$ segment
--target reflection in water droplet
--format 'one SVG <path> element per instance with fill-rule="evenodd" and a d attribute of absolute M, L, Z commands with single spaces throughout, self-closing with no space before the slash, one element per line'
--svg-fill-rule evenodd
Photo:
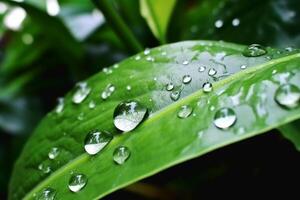
<path fill-rule="evenodd" d="M 131 153 L 128 147 L 124 146 L 120 146 L 116 148 L 113 153 L 113 159 L 116 163 L 120 165 L 124 164 L 127 159 L 129 158 Z"/>
<path fill-rule="evenodd" d="M 55 112 L 59 114 L 60 112 L 61 114 L 64 108 L 64 98 L 59 98 L 57 99 L 58 103 L 55 109 Z"/>
<path fill-rule="evenodd" d="M 148 111 L 149 110 L 137 101 L 133 100 L 129 101 L 126 101 L 121 103 L 115 108 L 113 116 L 114 122 L 115 127 L 120 130 L 126 132 L 130 131 L 134 129 L 142 122 L 146 115 Z"/>
<path fill-rule="evenodd" d="M 89 94 L 91 90 L 91 88 L 89 88 L 86 82 L 78 82 L 80 83 L 76 84 L 77 89 L 75 93 L 74 94 L 72 99 L 73 103 L 78 104 L 79 104 L 86 99 L 86 98 Z"/>
<path fill-rule="evenodd" d="M 246 69 L 247 67 L 247 65 L 242 65 L 241 64 L 240 69 Z"/>
<path fill-rule="evenodd" d="M 217 28 L 221 28 L 223 25 L 223 21 L 222 20 L 219 20 L 215 21 L 215 27 Z"/>
<path fill-rule="evenodd" d="M 95 102 L 93 101 L 94 100 L 90 101 L 88 106 L 89 106 L 90 109 L 94 109 L 96 106 Z"/>
<path fill-rule="evenodd" d="M 169 91 L 173 90 L 174 88 L 174 87 L 173 83 L 170 83 L 166 84 L 166 90 Z"/>
<path fill-rule="evenodd" d="M 275 95 L 275 100 L 277 103 L 285 108 L 290 109 L 295 108 L 299 105 L 300 97 L 300 90 L 297 86 L 290 84 L 286 84 L 282 85 L 276 90 Z"/>
<path fill-rule="evenodd" d="M 200 66 L 198 69 L 199 72 L 204 72 L 206 69 L 206 67 L 204 66 Z"/>
<path fill-rule="evenodd" d="M 214 111 L 215 110 L 215 106 L 210 106 L 210 111 Z"/>
<path fill-rule="evenodd" d="M 212 91 L 213 87 L 211 83 L 209 82 L 205 82 L 202 87 L 203 91 L 207 93 Z"/>
<path fill-rule="evenodd" d="M 119 68 L 119 65 L 118 64 L 114 64 L 113 67 L 115 69 Z"/>
<path fill-rule="evenodd" d="M 187 60 L 185 60 L 181 63 L 184 65 L 188 65 L 189 63 L 189 61 Z"/>
<path fill-rule="evenodd" d="M 56 195 L 56 191 L 53 189 L 49 187 L 48 187 L 44 189 L 36 196 L 36 198 L 34 199 L 39 200 L 54 200 Z"/>
<path fill-rule="evenodd" d="M 83 174 L 74 174 L 70 177 L 68 186 L 70 190 L 70 191 L 74 192 L 78 192 L 86 185 L 88 180 L 87 177 Z"/>
<path fill-rule="evenodd" d="M 209 68 L 208 74 L 209 76 L 213 76 L 216 75 L 217 71 L 213 68 L 211 68 L 210 70 Z"/>
<path fill-rule="evenodd" d="M 104 131 L 93 131 L 89 133 L 88 133 L 85 139 L 84 143 L 84 147 L 86 152 L 91 155 L 94 155 L 101 151 L 113 138 L 113 136 L 111 133 Z"/>
<path fill-rule="evenodd" d="M 237 26 L 239 26 L 240 22 L 241 21 L 237 18 L 234 18 L 232 21 L 232 25 L 236 27 Z"/>
<path fill-rule="evenodd" d="M 214 123 L 217 128 L 223 129 L 227 129 L 232 126 L 236 122 L 237 118 L 235 113 L 233 109 L 229 108 L 222 108 L 216 112 L 214 118 Z"/>
<path fill-rule="evenodd" d="M 177 114 L 177 116 L 180 118 L 186 118 L 190 116 L 193 111 L 193 108 L 191 106 L 187 105 L 183 105 L 183 107 L 182 105 Z"/>
<path fill-rule="evenodd" d="M 170 98 L 174 101 L 176 101 L 180 98 L 181 92 L 180 90 L 174 90 L 176 91 L 172 91 L 170 94 Z"/>
<path fill-rule="evenodd" d="M 103 91 L 102 90 L 101 97 L 104 101 L 105 100 L 112 95 L 115 90 L 115 86 L 114 85 L 109 83 Z"/>
<path fill-rule="evenodd" d="M 54 159 L 59 155 L 60 151 L 57 147 L 53 147 L 53 149 L 52 147 L 48 154 L 49 159 Z"/>
<path fill-rule="evenodd" d="M 192 77 L 189 75 L 184 75 L 182 79 L 182 82 L 185 84 L 187 84 L 191 82 L 192 81 Z"/>
<path fill-rule="evenodd" d="M 243 54 L 244 56 L 249 57 L 256 57 L 261 56 L 267 53 L 267 52 L 266 48 L 258 44 L 252 44 L 250 45 L 244 49 Z"/>

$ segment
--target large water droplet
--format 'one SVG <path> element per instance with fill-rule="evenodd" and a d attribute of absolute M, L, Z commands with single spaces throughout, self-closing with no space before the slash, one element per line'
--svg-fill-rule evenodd
<path fill-rule="evenodd" d="M 191 82 L 192 81 L 192 77 L 189 75 L 184 75 L 182 79 L 182 82 L 185 84 L 187 84 Z"/>
<path fill-rule="evenodd" d="M 191 106 L 187 105 L 183 105 L 183 107 L 182 105 L 177 114 L 177 116 L 180 118 L 186 118 L 190 116 L 193 111 L 193 108 Z"/>
<path fill-rule="evenodd" d="M 120 165 L 124 164 L 127 159 L 129 158 L 131 153 L 130 152 L 129 148 L 125 146 L 120 146 L 116 148 L 113 153 L 113 159 L 116 163 Z"/>
<path fill-rule="evenodd" d="M 174 90 L 176 91 L 172 91 L 170 94 L 170 98 L 174 101 L 176 101 L 180 98 L 181 92 L 180 90 Z"/>
<path fill-rule="evenodd" d="M 146 107 L 145 107 L 137 101 L 133 100 L 129 101 L 126 101 L 121 103 L 115 108 L 113 117 L 114 119 L 114 123 L 115 127 L 122 131 L 126 132 L 130 131 L 134 129 L 142 122 L 146 115 L 148 111 Z"/>
<path fill-rule="evenodd" d="M 58 156 L 60 152 L 59 148 L 55 147 L 51 148 L 51 149 L 48 154 L 49 159 L 54 159 Z"/>
<path fill-rule="evenodd" d="M 217 128 L 223 129 L 227 129 L 232 126 L 236 122 L 237 118 L 235 113 L 233 109 L 229 108 L 222 108 L 216 112 L 214 118 L 214 123 Z"/>
<path fill-rule="evenodd" d="M 212 91 L 213 87 L 211 83 L 209 82 L 205 82 L 202 87 L 203 91 L 207 93 Z"/>
<path fill-rule="evenodd" d="M 94 155 L 101 151 L 113 138 L 113 135 L 110 133 L 106 131 L 93 131 L 89 133 L 88 133 L 85 139 L 84 146 L 86 152 L 91 155 Z"/>
<path fill-rule="evenodd" d="M 91 88 L 89 88 L 86 82 L 81 82 L 76 85 L 77 87 L 77 89 L 73 96 L 72 101 L 77 104 L 79 104 L 86 99 L 86 98 L 89 94 L 91 90 Z"/>
<path fill-rule="evenodd" d="M 173 90 L 174 88 L 174 87 L 173 83 L 170 83 L 166 84 L 166 90 L 169 91 Z"/>
<path fill-rule="evenodd" d="M 55 112 L 59 114 L 60 112 L 61 114 L 64 108 L 64 98 L 59 98 L 57 99 L 58 103 L 55 109 Z"/>
<path fill-rule="evenodd" d="M 282 85 L 276 90 L 275 95 L 275 101 L 280 105 L 286 108 L 290 109 L 295 108 L 299 105 L 300 99 L 300 89 L 296 86 L 292 84 L 286 84 Z"/>
<path fill-rule="evenodd" d="M 267 52 L 266 48 L 258 44 L 252 44 L 250 45 L 244 49 L 243 54 L 244 56 L 249 57 L 256 57 L 261 56 L 267 53 Z"/>
<path fill-rule="evenodd" d="M 105 100 L 112 95 L 115 90 L 115 86 L 112 84 L 108 84 L 104 90 L 102 91 L 101 96 L 102 99 Z"/>
<path fill-rule="evenodd" d="M 53 189 L 49 187 L 48 187 L 44 189 L 36 196 L 36 198 L 34 199 L 39 200 L 54 200 L 56 195 L 56 190 Z"/>
<path fill-rule="evenodd" d="M 71 191 L 74 192 L 78 192 L 86 185 L 88 180 L 86 176 L 83 174 L 74 174 L 70 177 L 68 186 Z"/>
<path fill-rule="evenodd" d="M 208 74 L 209 76 L 213 76 L 216 75 L 217 71 L 213 68 L 211 68 L 210 70 L 209 68 Z"/>

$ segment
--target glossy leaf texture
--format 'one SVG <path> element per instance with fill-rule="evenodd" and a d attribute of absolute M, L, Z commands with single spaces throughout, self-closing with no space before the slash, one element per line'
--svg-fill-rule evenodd
<path fill-rule="evenodd" d="M 155 0 L 140 0 L 140 10 L 143 17 L 144 17 L 153 33 L 156 37 L 156 38 L 160 40 L 161 44 L 166 42 L 166 35 L 169 22 L 174 7 L 176 3 L 176 0 L 167 0 L 163 1 Z"/>
<path fill-rule="evenodd" d="M 63 109 L 56 113 L 57 109 L 50 113 L 44 118 L 27 143 L 20 157 L 16 163 L 10 185 L 10 199 L 34 199 L 44 188 L 49 187 L 55 190 L 57 199 L 98 199 L 116 190 L 167 168 L 209 152 L 213 150 L 267 131 L 300 118 L 300 110 L 299 106 L 289 109 L 279 106 L 274 99 L 275 92 L 280 85 L 287 84 L 300 85 L 300 70 L 299 66 L 300 54 L 298 50 L 278 50 L 266 48 L 267 54 L 255 57 L 247 57 L 243 55 L 245 46 L 222 42 L 204 41 L 186 41 L 163 46 L 148 50 L 125 60 L 93 76 L 86 81 L 87 86 L 91 89 L 90 93 L 80 104 L 73 104 L 72 99 L 76 88 L 66 95 Z M 148 108 L 149 114 L 148 118 L 135 129 L 127 133 L 121 133 L 114 127 L 113 120 L 114 111 L 119 103 L 127 100 L 136 100 Z M 93 156 L 88 155 L 84 149 L 84 141 L 87 134 L 96 129 L 110 132 L 114 134 L 114 139 L 99 153 Z M 68 181 L 73 173 L 84 174 L 88 180 L 84 188 L 75 194 L 68 189 Z M 126 146 L 130 151 L 130 156 L 124 164 L 118 166 L 114 161 L 113 156 L 115 149 L 120 146 Z M 227 111 L 221 108 L 229 108 L 229 113 L 236 118 L 227 129 L 217 128 L 215 124 L 222 128 L 222 123 L 215 121 L 216 113 L 222 114 Z M 59 154 L 53 159 L 48 159 L 48 154 L 54 147 L 59 149 Z M 212 83 L 212 92 L 203 92 L 202 85 L 207 82 Z M 103 100 L 102 92 L 113 86 L 115 90 L 110 90 L 110 96 Z M 48 170 L 39 170 L 39 165 L 46 166 Z M 171 83 L 175 85 L 173 89 L 165 87 Z M 174 94 L 179 95 L 176 102 Z M 90 106 L 92 101 L 94 105 Z"/>
<path fill-rule="evenodd" d="M 285 125 L 278 128 L 279 130 L 285 138 L 291 141 L 294 145 L 297 150 L 300 151 L 300 130 L 298 129 L 300 124 L 300 120 L 297 120 L 293 122 Z"/>

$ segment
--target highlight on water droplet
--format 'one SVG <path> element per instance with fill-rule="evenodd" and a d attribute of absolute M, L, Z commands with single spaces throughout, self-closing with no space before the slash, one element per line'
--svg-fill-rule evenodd
<path fill-rule="evenodd" d="M 104 100 L 105 100 L 111 96 L 115 90 L 115 86 L 113 84 L 109 83 L 102 92 L 101 94 L 101 98 Z"/>
<path fill-rule="evenodd" d="M 74 193 L 78 192 L 84 188 L 87 183 L 88 179 L 85 174 L 76 173 L 72 175 L 71 176 L 69 180 L 68 188 L 71 190 L 69 191 L 76 192 Z"/>
<path fill-rule="evenodd" d="M 150 53 L 150 49 L 148 48 L 147 47 L 144 51 L 144 55 L 149 55 Z"/>
<path fill-rule="evenodd" d="M 288 109 L 297 108 L 295 107 L 299 106 L 300 98 L 300 89 L 296 86 L 292 84 L 285 84 L 280 86 L 278 86 L 280 87 L 276 90 L 274 98 L 277 103 L 281 106 Z"/>
<path fill-rule="evenodd" d="M 58 156 L 60 152 L 59 148 L 55 147 L 51 148 L 51 149 L 48 154 L 49 159 L 54 159 Z"/>
<path fill-rule="evenodd" d="M 145 107 L 139 102 L 135 100 L 128 100 L 130 101 L 126 101 L 122 102 L 115 108 L 113 116 L 114 121 L 113 121 L 116 128 L 122 131 L 126 132 L 130 131 L 134 129 L 143 121 L 147 114 L 148 110 L 146 107 Z"/>
<path fill-rule="evenodd" d="M 74 94 L 72 99 L 73 103 L 78 104 L 79 104 L 84 101 L 89 94 L 91 90 L 90 86 L 89 88 L 86 82 L 78 82 L 80 83 L 76 84 L 77 89 L 75 93 Z"/>
<path fill-rule="evenodd" d="M 209 82 L 205 82 L 202 87 L 203 91 L 207 93 L 211 92 L 213 89 L 213 87 L 211 83 Z"/>
<path fill-rule="evenodd" d="M 92 131 L 87 134 L 87 135 L 84 142 L 84 148 L 87 153 L 91 155 L 94 155 L 101 151 L 113 138 L 113 135 L 110 133 L 106 131 Z"/>
<path fill-rule="evenodd" d="M 232 21 L 232 26 L 236 27 L 239 26 L 240 22 L 241 21 L 237 18 L 234 18 Z"/>
<path fill-rule="evenodd" d="M 40 193 L 38 193 L 35 199 L 38 200 L 54 200 L 56 195 L 56 190 L 52 189 L 54 188 L 46 187 L 48 188 L 44 188 Z"/>
<path fill-rule="evenodd" d="M 187 84 L 191 82 L 192 81 L 192 77 L 189 75 L 184 75 L 182 79 L 182 83 Z"/>
<path fill-rule="evenodd" d="M 246 69 L 247 67 L 247 65 L 244 65 L 244 64 L 240 66 L 240 69 Z"/>
<path fill-rule="evenodd" d="M 189 117 L 192 113 L 193 112 L 193 108 L 191 106 L 187 105 L 182 105 L 184 106 L 181 106 L 177 114 L 178 117 L 181 118 L 185 118 Z"/>
<path fill-rule="evenodd" d="M 125 146 L 120 146 L 116 148 L 113 153 L 113 159 L 117 165 L 118 164 L 121 165 L 125 163 L 128 158 L 129 158 L 131 153 L 129 148 Z"/>
<path fill-rule="evenodd" d="M 215 113 L 214 120 L 214 125 L 218 128 L 223 129 L 227 129 L 235 124 L 235 123 L 237 119 L 236 115 L 233 109 L 225 107 L 220 109 Z"/>
<path fill-rule="evenodd" d="M 129 85 L 127 85 L 126 88 L 127 91 L 131 91 L 131 86 Z"/>
<path fill-rule="evenodd" d="M 243 54 L 244 56 L 249 57 L 256 57 L 261 56 L 266 54 L 267 52 L 266 48 L 261 45 L 257 44 L 252 44 L 250 45 L 244 49 Z"/>

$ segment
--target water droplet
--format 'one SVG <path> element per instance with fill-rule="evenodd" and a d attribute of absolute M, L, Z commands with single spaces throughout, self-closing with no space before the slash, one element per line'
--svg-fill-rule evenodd
<path fill-rule="evenodd" d="M 80 122 L 81 121 L 84 119 L 84 113 L 81 112 L 78 116 L 77 118 Z"/>
<path fill-rule="evenodd" d="M 33 43 L 34 39 L 32 35 L 28 33 L 22 35 L 22 40 L 24 44 L 29 45 Z"/>
<path fill-rule="evenodd" d="M 275 101 L 280 105 L 288 109 L 296 108 L 299 104 L 300 98 L 300 89 L 296 86 L 292 84 L 285 84 L 283 85 L 282 85 L 276 90 L 275 95 Z"/>
<path fill-rule="evenodd" d="M 181 92 L 180 90 L 174 90 L 176 91 L 172 91 L 170 94 L 170 98 L 174 101 L 176 101 L 180 98 Z"/>
<path fill-rule="evenodd" d="M 113 153 L 113 159 L 116 163 L 120 165 L 124 164 L 127 159 L 129 158 L 131 153 L 128 147 L 124 146 L 120 146 L 116 148 Z"/>
<path fill-rule="evenodd" d="M 51 172 L 51 168 L 50 165 L 49 165 L 46 163 L 41 163 L 40 165 L 39 163 L 38 169 L 44 173 L 47 174 Z"/>
<path fill-rule="evenodd" d="M 204 72 L 206 69 L 206 67 L 204 66 L 200 66 L 198 69 L 199 72 Z"/>
<path fill-rule="evenodd" d="M 127 85 L 126 88 L 127 91 L 130 91 L 131 90 L 131 86 L 129 85 Z"/>
<path fill-rule="evenodd" d="M 214 123 L 217 128 L 223 129 L 227 129 L 232 126 L 236 122 L 237 118 L 235 113 L 233 109 L 229 108 L 222 108 L 216 112 L 214 118 Z"/>
<path fill-rule="evenodd" d="M 215 110 L 215 106 L 210 106 L 210 111 L 214 111 Z"/>
<path fill-rule="evenodd" d="M 166 84 L 166 90 L 169 91 L 173 90 L 174 88 L 174 87 L 173 83 L 170 83 Z"/>
<path fill-rule="evenodd" d="M 184 75 L 182 79 L 182 82 L 185 84 L 187 84 L 191 82 L 192 81 L 192 77 L 189 75 Z"/>
<path fill-rule="evenodd" d="M 234 18 L 232 21 L 232 25 L 236 27 L 237 26 L 239 26 L 240 22 L 241 21 L 237 18 Z"/>
<path fill-rule="evenodd" d="M 86 185 L 88 180 L 86 176 L 83 174 L 74 174 L 70 177 L 68 186 L 71 191 L 74 192 L 78 192 Z"/>
<path fill-rule="evenodd" d="M 167 55 L 167 53 L 168 52 L 164 51 L 160 54 L 163 56 Z"/>
<path fill-rule="evenodd" d="M 150 62 L 154 62 L 155 61 L 154 57 L 150 56 L 148 56 L 147 55 L 146 60 Z"/>
<path fill-rule="evenodd" d="M 90 101 L 88 106 L 90 109 L 94 109 L 96 106 L 95 102 L 93 100 L 91 101 Z"/>
<path fill-rule="evenodd" d="M 185 60 L 181 63 L 184 65 L 188 65 L 189 63 L 189 61 L 187 60 Z"/>
<path fill-rule="evenodd" d="M 272 72 L 273 75 L 277 73 L 277 70 L 275 68 Z"/>
<path fill-rule="evenodd" d="M 44 189 L 36 196 L 36 198 L 34 199 L 39 200 L 54 200 L 56 195 L 56 190 L 53 189 L 49 187 L 48 187 Z"/>
<path fill-rule="evenodd" d="M 59 148 L 55 147 L 51 148 L 51 149 L 48 154 L 49 159 L 54 159 L 58 156 L 60 152 Z"/>
<path fill-rule="evenodd" d="M 149 55 L 150 53 L 150 49 L 148 48 L 147 47 L 144 51 L 144 55 Z"/>
<path fill-rule="evenodd" d="M 183 107 L 182 105 L 177 114 L 177 116 L 180 118 L 186 118 L 190 116 L 193 111 L 193 108 L 191 106 L 187 105 L 183 105 Z"/>
<path fill-rule="evenodd" d="M 119 65 L 118 64 L 114 64 L 113 67 L 115 69 L 119 68 Z"/>
<path fill-rule="evenodd" d="M 94 155 L 101 151 L 113 138 L 113 135 L 110 133 L 106 131 L 93 131 L 89 133 L 88 133 L 85 139 L 84 143 L 84 147 L 86 152 L 91 155 Z"/>
<path fill-rule="evenodd" d="M 244 56 L 249 57 L 256 57 L 261 56 L 267 53 L 267 52 L 266 48 L 258 44 L 252 44 L 250 45 L 244 49 L 243 54 Z"/>
<path fill-rule="evenodd" d="M 122 131 L 126 132 L 130 131 L 134 129 L 142 122 L 145 117 L 147 113 L 148 109 L 141 104 L 137 101 L 133 100 L 129 100 L 131 101 L 126 101 L 121 103 L 115 108 L 113 116 L 114 120 L 114 123 L 115 127 Z"/>
<path fill-rule="evenodd" d="M 203 137 L 204 131 L 200 131 L 196 134 L 198 135 L 198 139 L 201 139 Z"/>
<path fill-rule="evenodd" d="M 222 20 L 219 20 L 215 21 L 215 27 L 217 28 L 221 28 L 223 25 L 224 24 Z"/>
<path fill-rule="evenodd" d="M 102 71 L 106 74 L 111 74 L 113 72 L 111 68 L 105 68 L 107 67 L 103 68 L 103 70 Z"/>
<path fill-rule="evenodd" d="M 210 70 L 209 68 L 208 74 L 209 76 L 213 76 L 216 75 L 217 71 L 213 68 L 211 68 Z"/>
<path fill-rule="evenodd" d="M 104 90 L 102 91 L 101 96 L 102 99 L 105 100 L 112 95 L 115 90 L 115 86 L 112 84 L 108 84 Z"/>
<path fill-rule="evenodd" d="M 78 104 L 79 104 L 84 101 L 89 94 L 91 90 L 91 88 L 89 88 L 86 82 L 81 82 L 77 84 L 76 83 L 77 88 L 76 92 L 74 94 L 72 99 L 73 103 Z"/>
<path fill-rule="evenodd" d="M 213 87 L 211 83 L 209 82 L 205 82 L 202 87 L 203 91 L 207 93 L 212 91 Z"/>
<path fill-rule="evenodd" d="M 135 60 L 140 60 L 142 58 L 140 57 L 142 56 L 138 55 L 136 57 L 135 55 Z"/>
<path fill-rule="evenodd" d="M 59 114 L 60 112 L 61 114 L 64 108 L 64 98 L 59 98 L 57 99 L 58 103 L 55 109 L 55 112 Z"/>
<path fill-rule="evenodd" d="M 241 64 L 240 69 L 246 69 L 247 67 L 247 65 L 242 65 Z"/>

